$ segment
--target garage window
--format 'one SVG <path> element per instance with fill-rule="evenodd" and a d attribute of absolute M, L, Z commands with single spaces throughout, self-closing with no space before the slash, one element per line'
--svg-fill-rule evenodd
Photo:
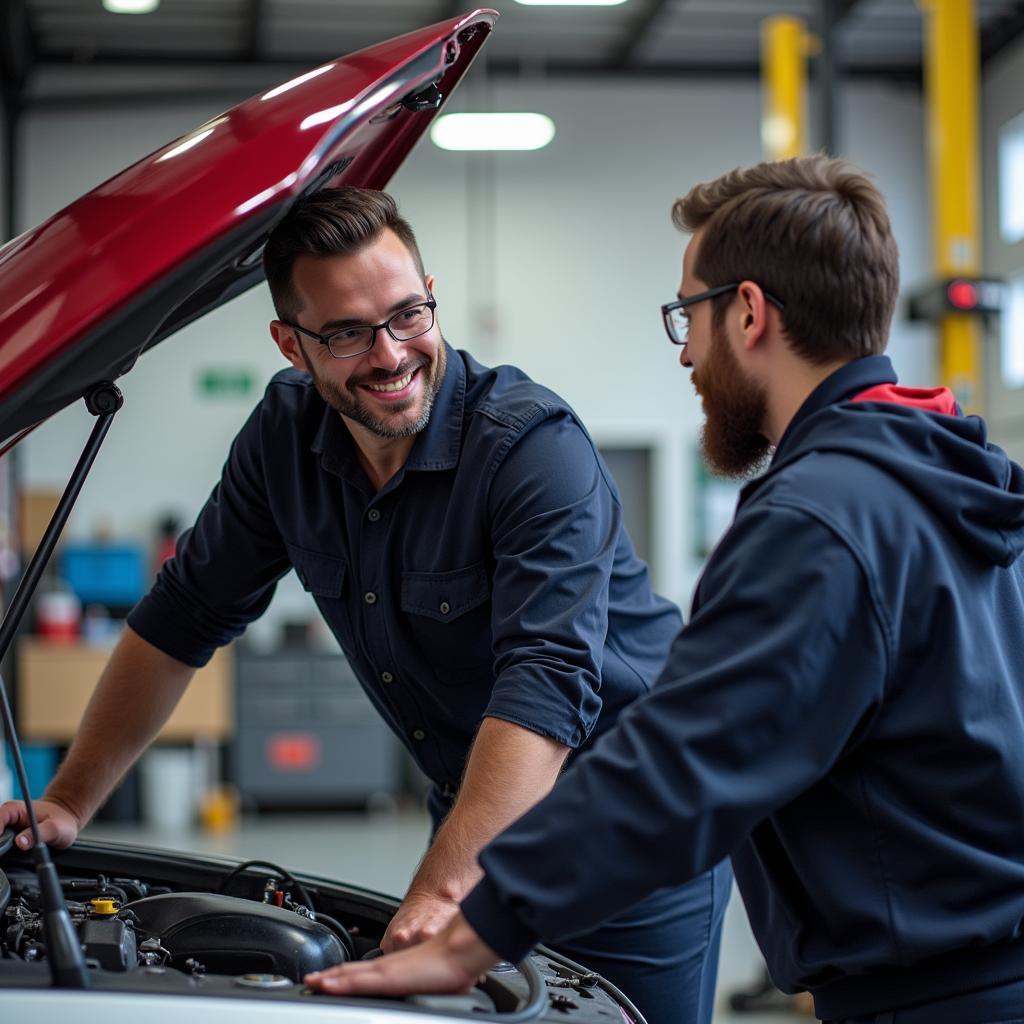
<path fill-rule="evenodd" d="M 1002 352 L 1002 374 L 1004 385 L 1009 388 L 1024 388 L 1024 271 L 1020 271 L 1007 281 L 1004 299 L 1005 303 L 1001 318 L 1002 330 L 1001 348 Z"/>
<path fill-rule="evenodd" d="M 1000 214 L 1000 231 L 1005 244 L 1016 244 L 1024 239 L 1024 112 L 1004 124 L 999 134 Z"/>

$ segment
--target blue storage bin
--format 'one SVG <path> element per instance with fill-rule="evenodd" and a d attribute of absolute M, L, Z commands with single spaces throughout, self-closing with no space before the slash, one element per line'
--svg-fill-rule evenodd
<path fill-rule="evenodd" d="M 39 799 L 56 772 L 58 761 L 58 747 L 46 744 L 23 744 L 21 748 L 31 799 Z M 9 745 L 5 744 L 6 760 L 11 773 L 12 791 L 16 799 L 20 799 L 21 795 L 16 775 L 14 761 Z"/>
<path fill-rule="evenodd" d="M 96 603 L 111 606 L 133 606 L 143 595 L 146 585 L 143 551 L 139 547 L 128 545 L 72 545 L 64 547 L 61 556 L 61 576 L 83 604 Z"/>

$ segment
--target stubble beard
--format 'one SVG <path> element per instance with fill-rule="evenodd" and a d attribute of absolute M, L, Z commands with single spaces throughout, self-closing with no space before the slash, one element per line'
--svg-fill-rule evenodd
<path fill-rule="evenodd" d="M 694 370 L 691 380 L 695 389 L 702 399 L 705 417 L 700 439 L 702 453 L 709 467 L 716 475 L 733 479 L 746 479 L 754 476 L 766 466 L 772 450 L 770 442 L 762 433 L 767 414 L 767 394 L 763 386 L 751 380 L 739 364 L 729 345 L 722 325 L 713 324 L 711 351 L 699 370 Z"/>
<path fill-rule="evenodd" d="M 426 428 L 430 418 L 434 402 L 443 382 L 448 357 L 443 339 L 438 346 L 436 359 L 432 360 L 422 357 L 402 363 L 396 371 L 377 371 L 349 381 L 342 387 L 318 374 L 303 349 L 303 359 L 319 394 L 326 403 L 343 417 L 358 423 L 382 439 L 398 439 L 416 435 Z M 417 369 L 420 371 L 422 400 L 419 415 L 411 422 L 394 421 L 391 417 L 404 412 L 413 406 L 415 396 L 391 405 L 388 419 L 378 416 L 365 404 L 358 389 L 363 384 L 399 378 Z"/>

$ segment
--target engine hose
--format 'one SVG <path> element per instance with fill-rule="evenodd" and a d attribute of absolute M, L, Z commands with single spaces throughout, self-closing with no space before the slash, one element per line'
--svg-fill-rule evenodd
<path fill-rule="evenodd" d="M 350 933 L 341 923 L 334 918 L 324 913 L 317 911 L 314 916 L 314 920 L 325 924 L 334 932 L 341 942 L 347 953 L 349 961 L 356 960 L 355 946 Z"/>
<path fill-rule="evenodd" d="M 223 878 L 218 889 L 219 893 L 224 893 L 229 883 L 244 872 L 254 868 L 263 868 L 276 872 L 284 882 L 293 886 L 298 896 L 310 911 L 315 910 L 313 902 L 303 885 L 287 871 L 274 863 L 264 860 L 249 860 L 237 866 Z"/>
<path fill-rule="evenodd" d="M 532 960 L 528 957 L 518 964 L 517 969 L 526 977 L 528 988 L 525 1006 L 511 1013 L 501 1015 L 501 1020 L 510 1024 L 535 1020 L 543 1016 L 548 1007 L 548 999 L 546 985 L 542 976 Z"/>

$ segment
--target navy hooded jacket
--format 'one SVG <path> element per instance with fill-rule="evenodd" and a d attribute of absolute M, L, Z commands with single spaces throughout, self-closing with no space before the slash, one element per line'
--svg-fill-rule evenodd
<path fill-rule="evenodd" d="M 811 989 L 819 1017 L 868 1014 L 1024 976 L 1024 572 L 1024 472 L 987 440 L 981 419 L 959 416 L 948 392 L 901 389 L 886 357 L 870 357 L 844 366 L 812 392 L 781 440 L 768 472 L 744 488 L 733 524 L 709 560 L 694 605 L 654 690 L 626 710 L 616 727 L 562 777 L 551 795 L 482 851 L 485 878 L 463 903 L 463 913 L 488 945 L 513 960 L 540 937 L 553 941 L 584 930 L 660 886 L 683 882 L 730 853 L 752 925 L 776 983 L 786 991 Z"/>

